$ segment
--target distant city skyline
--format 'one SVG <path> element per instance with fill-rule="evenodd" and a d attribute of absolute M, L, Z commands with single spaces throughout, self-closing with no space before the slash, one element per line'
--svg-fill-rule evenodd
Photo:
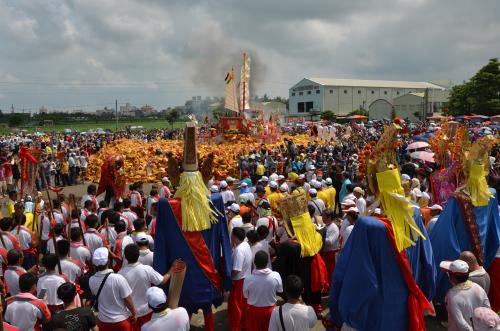
<path fill-rule="evenodd" d="M 127 102 L 137 106 L 147 104 L 159 109 L 181 105 L 192 96 L 223 96 L 226 72 L 233 66 L 238 73 L 242 52 L 247 51 L 252 56 L 251 89 L 253 94 L 288 97 L 288 89 L 303 77 L 314 77 L 422 81 L 450 79 L 456 84 L 468 79 L 491 58 L 500 56 L 500 1 L 490 0 L 475 2 L 464 0 L 389 0 L 343 1 L 337 0 L 297 1 L 259 0 L 243 2 L 224 0 L 202 1 L 146 1 L 92 0 L 67 2 L 51 0 L 41 2 L 0 0 L 0 109 L 8 113 L 13 103 L 17 111 L 37 111 L 42 106 L 52 109 L 96 109 L 113 106 L 116 98 L 121 105 Z"/>

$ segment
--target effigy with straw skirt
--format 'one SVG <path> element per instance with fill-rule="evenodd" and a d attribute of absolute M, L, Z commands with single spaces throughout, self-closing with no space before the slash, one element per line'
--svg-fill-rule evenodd
<path fill-rule="evenodd" d="M 170 281 L 170 299 L 169 304 L 174 307 L 176 302 L 190 313 L 196 313 L 200 308 L 204 313 L 206 329 L 213 329 L 213 319 L 212 308 L 223 303 L 223 293 L 231 289 L 231 250 L 227 224 L 222 197 L 218 194 L 209 194 L 203 174 L 211 174 L 210 165 L 203 164 L 201 173 L 198 166 L 196 139 L 196 128 L 193 123 L 188 123 L 184 133 L 184 149 L 182 173 L 176 162 L 170 162 L 168 171 L 171 182 L 179 184 L 173 199 L 159 199 L 155 240 L 155 252 L 153 265 L 156 270 L 164 275 L 174 262 L 174 273 Z M 180 264 L 176 260 L 182 260 L 185 268 Z"/>
<path fill-rule="evenodd" d="M 438 266 L 440 261 L 457 259 L 462 251 L 471 251 L 476 257 L 480 265 L 489 272 L 489 268 L 496 262 L 496 254 L 500 246 L 500 219 L 498 205 L 498 192 L 488 186 L 486 178 L 490 168 L 489 158 L 492 148 L 500 141 L 491 135 L 487 135 L 478 139 L 471 144 L 461 144 L 460 156 L 460 173 L 463 177 L 461 181 L 463 184 L 451 195 L 430 234 L 435 262 Z M 446 274 L 439 271 L 437 277 L 437 291 L 436 298 L 442 301 L 451 285 Z M 500 279 L 499 271 L 490 274 L 490 279 Z"/>

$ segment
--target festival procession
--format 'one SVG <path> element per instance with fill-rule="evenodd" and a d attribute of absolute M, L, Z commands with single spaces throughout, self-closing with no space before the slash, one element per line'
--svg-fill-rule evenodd
<path fill-rule="evenodd" d="M 231 116 L 222 118 L 212 127 L 197 123 L 195 115 L 169 140 L 164 133 L 143 132 L 141 137 L 120 133 L 91 139 L 58 134 L 20 139 L 5 137 L 1 157 L 4 194 L 7 201 L 0 223 L 1 235 L 3 329 L 14 330 L 189 330 L 192 315 L 201 316 L 203 330 L 256 330 L 426 330 L 430 320 L 450 330 L 497 330 L 500 325 L 500 220 L 497 191 L 500 187 L 500 149 L 497 126 L 480 129 L 485 120 L 457 120 L 447 117 L 414 124 L 397 117 L 390 120 L 340 124 L 320 120 L 297 132 L 283 133 L 276 119 L 250 118 L 247 112 L 236 109 Z M 66 192 L 77 184 L 86 188 L 81 196 Z"/>
<path fill-rule="evenodd" d="M 271 4 L 253 17 L 251 32 L 263 40 L 247 40 L 244 31 L 252 5 L 239 17 L 239 4 L 219 6 L 217 1 L 197 4 L 184 11 L 182 1 L 174 6 L 130 1 L 97 9 L 91 1 L 43 5 L 0 2 L 1 40 L 0 52 L 8 58 L 0 70 L 0 330 L 43 331 L 188 331 L 320 331 L 500 331 L 500 62 L 494 57 L 469 80 L 455 86 L 449 82 L 304 78 L 289 89 L 287 98 L 258 98 L 255 89 L 281 84 L 277 80 L 333 66 L 337 72 L 396 77 L 433 73 L 443 73 L 419 44 L 414 58 L 405 54 L 392 35 L 383 40 L 384 31 L 356 6 L 361 16 L 348 16 L 350 4 L 317 5 L 333 16 L 327 20 L 292 2 L 270 21 Z M 197 92 L 201 85 L 216 87 L 223 97 L 207 101 L 198 96 L 188 100 L 179 113 L 171 107 L 160 114 L 149 105 L 138 108 L 129 104 L 107 103 L 99 116 L 80 111 L 61 113 L 49 111 L 44 105 L 36 116 L 32 108 L 15 112 L 14 99 L 38 100 L 55 91 L 62 100 L 76 100 L 78 95 L 98 99 L 105 94 L 128 92 L 136 104 L 167 89 L 182 96 L 188 86 Z M 391 4 L 397 25 L 390 28 L 416 42 L 426 39 L 426 52 L 434 52 L 428 30 L 454 30 L 444 17 L 462 17 L 458 10 L 467 7 L 467 19 L 474 23 L 475 8 L 459 5 L 460 0 L 437 19 L 447 29 L 426 27 L 425 17 L 435 11 L 415 1 L 401 17 L 419 16 L 419 37 L 407 33 L 399 16 L 408 3 Z M 460 33 L 459 52 L 440 38 L 436 49 L 448 48 L 445 69 L 459 76 L 485 59 L 473 53 L 484 48 L 469 30 Z M 498 3 L 480 14 L 481 38 L 489 45 L 500 45 L 489 39 L 498 24 Z M 336 63 L 351 45 L 344 46 L 352 31 L 370 36 L 372 28 L 383 51 L 368 42 Z M 263 43 L 288 30 L 316 38 L 298 43 L 293 50 L 274 54 L 273 46 L 285 47 L 289 37 Z M 192 82 L 157 77 L 174 75 L 196 71 Z M 286 21 L 292 12 L 304 15 L 305 25 L 297 18 L 283 28 L 272 24 Z M 396 63 L 400 57 L 415 63 L 426 57 L 426 65 L 415 68 Z M 276 81 L 262 80 L 262 71 L 272 71 Z M 390 55 L 391 68 L 375 64 Z M 216 21 L 205 22 L 215 9 L 219 14 Z M 335 44 L 335 49 L 322 50 L 317 44 Z M 184 19 L 197 22 L 180 30 Z M 158 70 L 173 63 L 176 68 L 166 72 Z M 25 81 L 22 70 L 30 70 L 31 79 Z M 346 18 L 334 19 L 333 8 Z M 321 53 L 334 54 L 331 64 Z M 102 10 L 104 22 L 93 21 Z M 156 81 L 139 78 L 142 71 Z M 482 59 L 470 62 L 460 54 Z M 53 36 L 51 27 L 65 30 Z M 266 69 L 263 58 L 275 63 Z M 242 51 L 254 45 L 261 51 Z M 178 35 L 182 36 L 181 46 L 174 44 Z M 238 61 L 226 57 L 236 51 Z M 355 71 L 345 63 L 357 63 Z M 71 67 L 71 76 L 61 74 Z"/>

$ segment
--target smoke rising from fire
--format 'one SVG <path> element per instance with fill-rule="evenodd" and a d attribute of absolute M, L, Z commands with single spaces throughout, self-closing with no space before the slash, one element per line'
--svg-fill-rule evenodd
<path fill-rule="evenodd" d="M 251 47 L 247 48 L 238 45 L 217 27 L 212 26 L 199 33 L 192 35 L 189 42 L 181 49 L 180 55 L 186 64 L 187 69 L 191 72 L 190 77 L 195 87 L 203 88 L 204 91 L 208 91 L 215 96 L 222 96 L 224 92 L 224 79 L 228 71 L 234 66 L 235 79 L 238 83 L 240 79 L 240 72 L 243 59 L 243 52 L 245 52 L 251 57 L 250 86 L 250 97 L 255 96 L 259 87 L 259 83 L 263 82 L 265 76 L 266 68 L 256 52 Z"/>

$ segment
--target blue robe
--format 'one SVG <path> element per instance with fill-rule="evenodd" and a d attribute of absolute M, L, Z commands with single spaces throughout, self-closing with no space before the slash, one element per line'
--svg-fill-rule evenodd
<path fill-rule="evenodd" d="M 408 289 L 387 234 L 386 226 L 378 219 L 371 217 L 359 217 L 337 261 L 332 279 L 329 302 L 330 313 L 335 324 L 340 326 L 344 322 L 359 331 L 406 330 L 408 323 L 407 301 Z"/>
<path fill-rule="evenodd" d="M 421 215 L 420 208 L 416 207 L 414 213 L 414 220 L 422 233 L 426 239 L 425 240 L 419 237 L 415 245 L 406 249 L 407 254 L 410 264 L 413 276 L 415 280 L 428 300 L 432 300 L 435 294 L 436 288 L 437 267 L 436 267 L 431 243 Z"/>
<path fill-rule="evenodd" d="M 453 260 L 457 259 L 462 251 L 470 251 L 471 247 L 469 234 L 465 224 L 459 204 L 456 198 L 452 196 L 449 199 L 443 211 L 439 217 L 430 234 L 430 238 L 433 249 L 436 266 L 438 267 L 440 262 L 444 260 Z M 500 221 L 497 196 L 496 192 L 492 189 L 495 195 L 489 202 L 488 206 L 478 207 L 474 207 L 473 212 L 476 218 L 481 242 L 483 250 L 484 262 L 484 268 L 487 269 L 493 261 L 496 253 L 500 244 Z M 436 298 L 442 301 L 451 285 L 446 274 L 438 270 Z"/>
<path fill-rule="evenodd" d="M 199 308 L 207 312 L 212 305 L 219 306 L 223 301 L 222 293 L 214 287 L 199 265 L 185 239 L 180 228 L 175 219 L 170 205 L 166 199 L 160 199 L 157 217 L 155 241 L 155 248 L 153 266 L 160 274 L 165 274 L 175 260 L 180 258 L 187 263 L 187 270 L 181 294 L 179 305 L 185 308 L 190 313 L 195 313 Z M 226 216 L 218 216 L 218 223 L 212 224 L 211 228 L 202 232 L 203 238 L 209 250 L 216 268 L 221 276 L 223 288 L 227 292 L 231 287 L 231 251 Z M 225 215 L 223 201 L 220 193 L 211 194 L 211 200 L 216 209 L 223 215 Z"/>

